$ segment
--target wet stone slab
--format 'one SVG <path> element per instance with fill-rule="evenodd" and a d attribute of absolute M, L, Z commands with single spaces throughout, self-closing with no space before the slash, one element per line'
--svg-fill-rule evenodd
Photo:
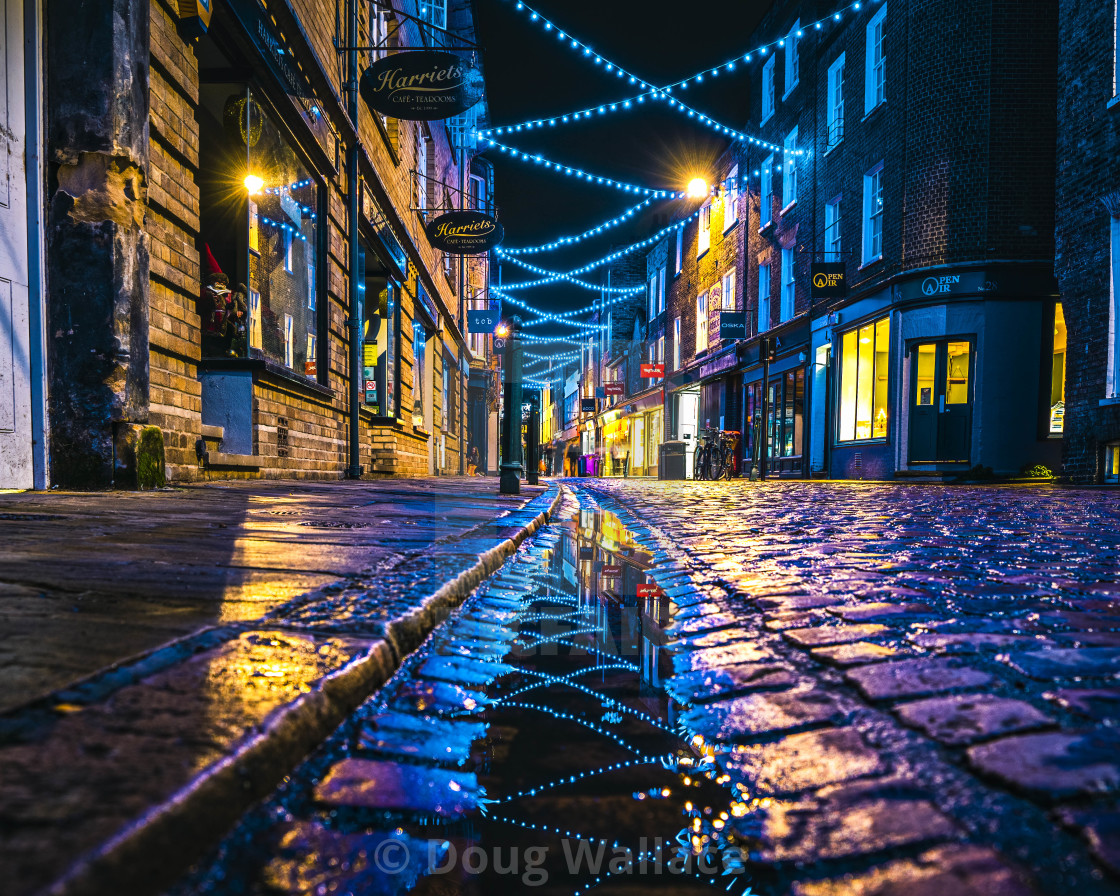
<path fill-rule="evenodd" d="M 486 725 L 463 721 L 451 721 L 425 716 L 394 712 L 381 713 L 362 725 L 358 745 L 364 750 L 429 761 L 463 765 L 470 756 L 472 743 L 486 736 Z"/>
<path fill-rule="evenodd" d="M 333 766 L 327 776 L 315 789 L 315 799 L 326 805 L 402 811 L 421 815 L 432 814 L 447 818 L 459 817 L 476 810 L 479 793 L 477 778 L 473 773 L 438 769 L 387 761 L 347 758 Z"/>
<path fill-rule="evenodd" d="M 868 698 L 876 700 L 891 699 L 937 693 L 951 690 L 980 687 L 988 684 L 992 679 L 988 673 L 972 668 L 953 658 L 920 658 L 878 664 L 849 670 L 846 675 Z"/>
<path fill-rule="evenodd" d="M 1011 666 L 1026 675 L 1038 680 L 1066 679 L 1078 677 L 1099 677 L 1120 675 L 1120 647 L 1084 647 L 1080 648 L 1061 648 L 1015 654 L 1006 660 Z"/>
<path fill-rule="evenodd" d="M 783 631 L 783 637 L 797 645 L 804 647 L 811 647 L 850 643 L 863 640 L 889 631 L 887 626 L 879 624 L 855 624 L 849 625 L 816 626 Z"/>
<path fill-rule="evenodd" d="M 1061 732 L 1017 735 L 970 748 L 968 754 L 970 764 L 979 772 L 998 778 L 1008 786 L 1030 795 L 1052 800 L 1120 791 L 1120 736 L 1106 728 L 1080 733 Z"/>
<path fill-rule="evenodd" d="M 961 745 L 1001 735 L 1043 727 L 1053 720 L 1030 704 L 1023 701 L 982 694 L 933 698 L 896 706 L 893 711 L 907 724 L 946 744 Z"/>
<path fill-rule="evenodd" d="M 1087 809 L 1062 809 L 1057 813 L 1062 823 L 1077 831 L 1088 842 L 1093 853 L 1113 874 L 1120 876 L 1120 810 L 1112 809 L 1089 808 Z"/>
<path fill-rule="evenodd" d="M 744 781 L 749 795 L 760 797 L 790 795 L 885 772 L 886 767 L 877 750 L 868 745 L 856 729 L 848 727 L 805 732 L 789 735 L 774 743 L 739 747 L 719 760 L 721 764 L 733 778 Z"/>
<path fill-rule="evenodd" d="M 708 703 L 748 691 L 791 687 L 798 681 L 795 672 L 788 666 L 773 664 L 751 664 L 747 663 L 710 670 L 700 670 L 675 676 L 667 682 L 667 688 L 674 698 L 683 704 Z"/>
<path fill-rule="evenodd" d="M 757 693 L 692 708 L 681 714 L 681 723 L 691 731 L 703 736 L 706 741 L 721 744 L 739 743 L 754 739 L 760 735 L 811 725 L 836 724 L 843 723 L 856 708 L 856 704 L 843 695 L 816 688 L 810 687 L 774 693 Z"/>
<path fill-rule="evenodd" d="M 817 648 L 812 651 L 813 656 L 835 666 L 844 667 L 867 664 L 887 660 L 902 653 L 895 647 L 867 642 L 857 641 L 846 644 Z"/>

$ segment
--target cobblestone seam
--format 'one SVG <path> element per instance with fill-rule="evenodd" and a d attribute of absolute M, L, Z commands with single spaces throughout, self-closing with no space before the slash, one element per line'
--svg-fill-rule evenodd
<path fill-rule="evenodd" d="M 418 607 L 389 625 L 386 639 L 374 643 L 368 651 L 325 679 L 314 690 L 275 713 L 253 737 L 241 743 L 233 753 L 203 771 L 171 797 L 150 810 L 104 844 L 80 857 L 66 873 L 42 892 L 43 896 L 99 896 L 112 892 L 136 894 L 158 893 L 218 841 L 249 806 L 273 790 L 341 721 L 393 675 L 411 649 L 420 643 L 440 620 L 440 612 L 462 602 L 556 512 L 565 490 L 556 486 L 510 515 L 514 518 L 532 515 L 515 528 L 505 529 L 502 541 L 480 554 L 476 563 L 421 601 Z"/>

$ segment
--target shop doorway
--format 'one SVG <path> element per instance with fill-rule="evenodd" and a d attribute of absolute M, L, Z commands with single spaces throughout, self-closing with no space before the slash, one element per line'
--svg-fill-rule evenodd
<path fill-rule="evenodd" d="M 0 38 L 7 97 L 0 116 L 0 241 L 0 487 L 29 488 L 34 486 L 31 382 L 31 360 L 27 194 L 26 160 L 35 154 L 26 152 L 26 138 L 23 0 L 0 0 L 3 33 Z"/>
<path fill-rule="evenodd" d="M 677 437 L 686 443 L 685 453 L 686 463 L 686 478 L 693 478 L 693 459 L 698 427 L 699 400 L 700 396 L 698 389 L 691 391 L 684 391 L 677 393 Z"/>
<path fill-rule="evenodd" d="M 914 345 L 911 351 L 911 384 L 909 459 L 911 463 L 952 462 L 969 463 L 972 407 L 972 386 L 974 353 L 971 342 L 963 340 L 939 340 Z"/>

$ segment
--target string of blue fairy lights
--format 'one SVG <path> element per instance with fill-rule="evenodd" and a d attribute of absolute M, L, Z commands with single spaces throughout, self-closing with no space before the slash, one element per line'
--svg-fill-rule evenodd
<path fill-rule="evenodd" d="M 513 248 L 503 247 L 503 252 L 508 256 L 528 254 L 538 254 L 573 245 L 598 235 L 623 223 L 648 206 L 653 202 L 653 197 L 647 197 L 621 214 L 594 227 L 588 229 L 577 235 L 562 237 L 551 242 L 529 247 Z"/>
<path fill-rule="evenodd" d="M 538 267 L 515 256 L 508 256 L 509 261 L 525 269 L 542 276 L 542 280 L 505 283 L 501 286 L 504 291 L 559 282 L 564 281 L 585 289 L 609 295 L 627 296 L 636 294 L 644 290 L 644 286 L 628 287 L 616 287 L 600 286 L 577 278 L 569 273 L 553 271 Z M 505 254 L 499 250 L 499 254 L 506 258 Z"/>

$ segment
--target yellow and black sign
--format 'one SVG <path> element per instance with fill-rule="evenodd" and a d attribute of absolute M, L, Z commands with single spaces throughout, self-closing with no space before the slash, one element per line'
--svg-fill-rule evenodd
<path fill-rule="evenodd" d="M 176 0 L 179 16 L 185 28 L 198 34 L 205 33 L 208 29 L 211 18 L 214 0 Z"/>
<path fill-rule="evenodd" d="M 811 264 L 811 287 L 810 294 L 812 299 L 838 298 L 847 297 L 847 288 L 845 266 L 844 262 L 819 262 Z"/>

